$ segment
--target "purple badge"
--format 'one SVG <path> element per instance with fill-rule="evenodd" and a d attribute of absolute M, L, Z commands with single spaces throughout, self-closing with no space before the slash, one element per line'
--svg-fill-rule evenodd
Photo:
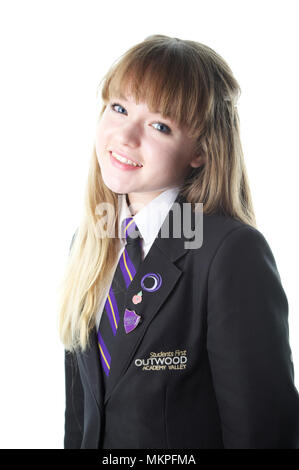
<path fill-rule="evenodd" d="M 145 291 L 150 292 L 154 292 L 160 289 L 162 282 L 162 278 L 160 274 L 158 273 L 147 273 L 141 280 L 141 286 Z M 155 282 L 154 283 L 151 287 L 147 287 L 144 285 L 144 281 L 149 278 L 151 279 Z"/>
<path fill-rule="evenodd" d="M 141 316 L 135 313 L 137 312 L 133 311 L 130 310 L 126 309 L 125 309 L 124 318 L 124 326 L 126 333 L 128 333 L 135 329 L 139 323 L 141 319 Z"/>

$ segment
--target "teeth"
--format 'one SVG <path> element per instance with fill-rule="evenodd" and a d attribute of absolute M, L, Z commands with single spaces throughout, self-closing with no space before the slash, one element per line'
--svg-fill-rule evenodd
<path fill-rule="evenodd" d="M 127 159 L 121 156 L 120 156 L 114 152 L 111 152 L 114 157 L 118 160 L 124 163 L 129 164 L 133 166 L 137 166 L 141 167 L 143 165 L 137 164 L 135 163 L 130 160 Z"/>

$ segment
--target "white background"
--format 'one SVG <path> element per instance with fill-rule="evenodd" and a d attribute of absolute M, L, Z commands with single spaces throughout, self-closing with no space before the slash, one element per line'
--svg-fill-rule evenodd
<path fill-rule="evenodd" d="M 0 448 L 62 448 L 64 429 L 64 362 L 63 347 L 58 338 L 57 305 L 57 287 L 66 263 L 71 238 L 78 224 L 99 107 L 97 88 L 102 77 L 115 60 L 129 48 L 151 34 L 163 34 L 204 43 L 216 50 L 229 64 L 242 89 L 239 107 L 242 140 L 258 225 L 272 249 L 289 303 L 290 342 L 295 366 L 295 384 L 299 386 L 298 248 L 299 226 L 297 220 L 298 186 L 298 45 L 296 1 L 190 1 L 161 0 L 120 2 L 51 0 L 2 0 L 0 6 L 1 82 L 0 90 L 1 148 L 1 333 L 1 359 Z"/>

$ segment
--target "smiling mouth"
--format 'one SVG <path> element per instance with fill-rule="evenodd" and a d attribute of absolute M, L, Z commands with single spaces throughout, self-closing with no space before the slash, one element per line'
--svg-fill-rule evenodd
<path fill-rule="evenodd" d="M 122 156 L 113 151 L 110 151 L 111 155 L 116 159 L 122 163 L 128 164 L 128 165 L 136 167 L 141 167 L 144 166 L 138 163 L 133 162 L 133 161 Z"/>

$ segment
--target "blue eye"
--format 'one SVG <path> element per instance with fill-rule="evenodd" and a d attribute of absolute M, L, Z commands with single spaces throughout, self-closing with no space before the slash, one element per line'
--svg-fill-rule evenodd
<path fill-rule="evenodd" d="M 119 112 L 115 110 L 114 107 L 118 107 L 123 109 L 124 110 L 126 109 L 124 108 L 120 105 L 117 103 L 113 103 L 115 104 L 111 104 L 111 108 L 116 112 L 118 113 Z M 124 113 L 119 113 L 122 114 Z"/>
<path fill-rule="evenodd" d="M 171 131 L 169 127 L 162 123 L 154 123 L 157 124 L 159 126 L 163 126 L 165 130 L 164 132 L 162 129 L 162 133 L 166 133 L 167 134 L 171 133 Z"/>
<path fill-rule="evenodd" d="M 156 129 L 160 132 L 166 134 L 171 134 L 171 129 L 166 125 L 162 123 L 158 122 L 156 123 L 154 123 L 154 125 L 163 126 L 161 127 L 165 129 Z M 118 103 L 114 103 L 110 105 L 111 109 L 115 112 L 119 114 L 125 114 L 121 112 L 120 112 L 115 109 L 120 108 L 126 112 L 125 108 Z"/>

